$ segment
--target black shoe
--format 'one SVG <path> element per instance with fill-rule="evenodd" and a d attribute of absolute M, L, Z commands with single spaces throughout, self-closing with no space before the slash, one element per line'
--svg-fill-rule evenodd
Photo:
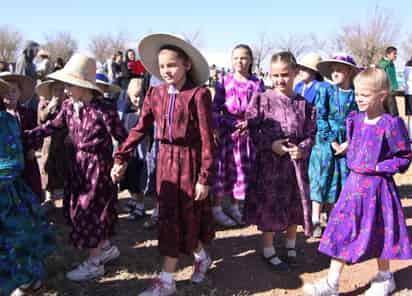
<path fill-rule="evenodd" d="M 263 260 L 269 264 L 272 270 L 273 270 L 277 272 L 286 272 L 290 271 L 289 265 L 286 262 L 282 261 L 275 253 L 275 255 L 268 257 L 266 257 L 262 256 Z M 274 259 L 276 258 L 281 262 L 277 264 L 271 261 Z"/>

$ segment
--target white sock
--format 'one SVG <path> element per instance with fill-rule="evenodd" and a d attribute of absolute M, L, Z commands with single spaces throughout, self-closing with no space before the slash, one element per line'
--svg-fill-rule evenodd
<path fill-rule="evenodd" d="M 293 240 L 287 239 L 286 239 L 285 243 L 285 247 L 289 249 L 296 248 L 296 239 L 291 239 Z"/>
<path fill-rule="evenodd" d="M 385 280 L 389 280 L 392 276 L 391 272 L 388 270 L 384 271 L 379 271 L 378 274 L 379 277 Z"/>
<path fill-rule="evenodd" d="M 276 251 L 274 247 L 273 246 L 271 247 L 267 247 L 263 248 L 263 254 L 265 258 L 268 258 L 274 256 L 276 253 Z"/>
<path fill-rule="evenodd" d="M 157 218 L 158 216 L 158 207 L 155 207 L 152 213 L 152 218 Z"/>
<path fill-rule="evenodd" d="M 320 223 L 320 221 L 319 214 L 314 212 L 312 212 L 312 223 L 315 225 Z"/>
<path fill-rule="evenodd" d="M 203 248 L 197 253 L 195 252 L 193 253 L 196 261 L 205 260 L 207 257 L 207 253 L 206 253 L 204 248 Z"/>
<path fill-rule="evenodd" d="M 328 275 L 327 280 L 329 284 L 332 288 L 337 288 L 339 286 L 339 282 L 341 274 L 337 272 L 331 271 L 329 271 Z"/>
<path fill-rule="evenodd" d="M 159 275 L 159 277 L 160 279 L 168 284 L 172 284 L 174 279 L 173 278 L 173 274 L 168 272 L 162 271 Z"/>

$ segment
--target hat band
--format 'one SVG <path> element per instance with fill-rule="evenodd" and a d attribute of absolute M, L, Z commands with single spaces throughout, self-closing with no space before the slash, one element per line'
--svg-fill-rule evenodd
<path fill-rule="evenodd" d="M 348 56 L 344 56 L 338 55 L 339 56 L 335 56 L 333 59 L 340 61 L 349 63 L 353 65 L 354 66 L 356 66 L 356 64 L 352 57 Z"/>

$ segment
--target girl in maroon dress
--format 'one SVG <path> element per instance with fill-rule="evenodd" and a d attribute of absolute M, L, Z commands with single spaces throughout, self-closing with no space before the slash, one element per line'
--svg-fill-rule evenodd
<path fill-rule="evenodd" d="M 213 161 L 212 157 L 213 153 L 211 98 L 209 90 L 201 85 L 207 81 L 209 73 L 208 64 L 200 53 L 188 43 L 177 37 L 165 34 L 153 34 L 144 38 L 139 45 L 139 54 L 146 68 L 154 76 L 163 78 L 166 84 L 149 89 L 143 104 L 141 115 L 138 124 L 131 130 L 128 138 L 115 154 L 115 164 L 112 170 L 113 179 L 118 181 L 125 171 L 127 162 L 136 146 L 150 130 L 154 122 L 156 122 L 156 139 L 160 144 L 157 165 L 157 193 L 159 205 L 158 231 L 160 252 L 164 260 L 161 274 L 141 296 L 162 296 L 175 294 L 176 289 L 172 274 L 176 269 L 178 258 L 181 253 L 195 256 L 194 270 L 191 280 L 196 283 L 202 282 L 212 262 L 202 246 L 211 242 L 214 236 L 213 222 L 209 197 L 209 187 L 212 181 Z"/>
<path fill-rule="evenodd" d="M 104 264 L 118 257 L 120 253 L 116 246 L 112 245 L 109 240 L 113 233 L 115 222 L 117 218 L 115 207 L 117 200 L 117 189 L 110 177 L 110 170 L 113 164 L 113 148 L 112 137 L 121 143 L 126 137 L 126 132 L 118 116 L 116 110 L 102 100 L 102 92 L 95 82 L 96 68 L 95 60 L 80 54 L 74 54 L 63 69 L 49 75 L 51 79 L 66 83 L 70 99 L 63 102 L 61 109 L 54 119 L 31 131 L 27 131 L 26 135 L 31 142 L 35 142 L 52 135 L 64 129 L 68 130 L 74 151 L 70 155 L 70 162 L 69 176 L 64 190 L 65 200 L 70 202 L 68 211 L 72 228 L 70 237 L 74 245 L 79 248 L 89 249 L 89 258 L 75 269 L 67 274 L 67 278 L 74 281 L 82 281 L 104 275 Z"/>

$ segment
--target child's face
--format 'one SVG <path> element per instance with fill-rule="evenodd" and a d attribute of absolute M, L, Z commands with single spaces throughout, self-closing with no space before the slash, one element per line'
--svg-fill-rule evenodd
<path fill-rule="evenodd" d="M 135 53 L 133 51 L 129 51 L 127 54 L 129 60 L 134 61 L 135 59 Z"/>
<path fill-rule="evenodd" d="M 275 62 L 271 64 L 271 77 L 274 87 L 279 91 L 283 93 L 285 93 L 289 92 L 293 90 L 293 86 L 294 80 L 297 74 L 297 70 L 295 69 L 291 69 L 288 64 L 280 61 L 279 62 Z"/>
<path fill-rule="evenodd" d="M 167 84 L 171 84 L 178 85 L 186 78 L 187 73 L 191 68 L 191 63 L 179 57 L 175 51 L 169 50 L 163 50 L 159 53 L 158 57 L 160 73 L 163 79 Z"/>
<path fill-rule="evenodd" d="M 52 97 L 56 97 L 60 99 L 64 98 L 64 84 L 60 83 L 56 83 L 52 86 L 51 93 Z"/>
<path fill-rule="evenodd" d="M 314 80 L 314 77 L 313 72 L 312 72 L 309 70 L 302 68 L 301 68 L 299 72 L 299 75 L 302 80 L 306 83 L 308 83 L 313 80 Z"/>
<path fill-rule="evenodd" d="M 345 65 L 341 64 L 335 64 L 331 66 L 331 77 L 333 82 L 338 85 L 342 84 L 349 79 L 351 71 L 349 67 Z"/>
<path fill-rule="evenodd" d="M 81 98 L 85 96 L 86 91 L 85 89 L 77 86 L 71 85 L 67 85 L 67 89 L 70 97 L 71 97 L 75 100 L 81 100 Z"/>
<path fill-rule="evenodd" d="M 386 95 L 386 93 L 382 91 L 376 91 L 369 87 L 363 86 L 364 87 L 359 87 L 355 88 L 356 102 L 360 111 L 363 112 L 373 112 L 377 110 L 381 110 L 383 106 Z"/>
<path fill-rule="evenodd" d="M 247 50 L 244 48 L 238 48 L 234 50 L 233 49 L 232 58 L 232 67 L 235 73 L 247 74 L 251 65 L 252 61 L 249 55 Z"/>
<path fill-rule="evenodd" d="M 129 88 L 128 93 L 130 100 L 131 104 L 137 108 L 139 107 L 142 99 L 142 88 L 136 85 L 132 86 L 134 87 Z"/>

